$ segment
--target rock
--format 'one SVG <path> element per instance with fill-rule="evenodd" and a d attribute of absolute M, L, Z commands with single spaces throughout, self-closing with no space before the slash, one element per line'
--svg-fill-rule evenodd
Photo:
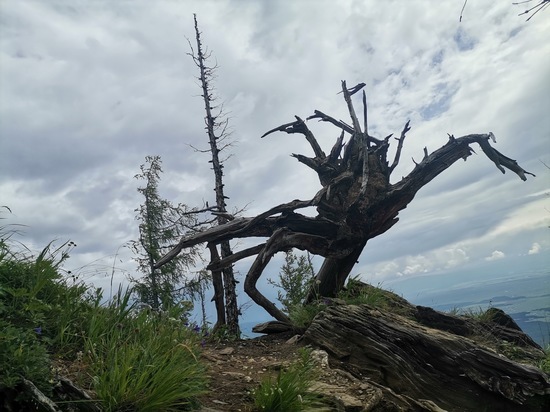
<path fill-rule="evenodd" d="M 59 383 L 54 390 L 58 397 L 63 398 L 67 398 L 78 403 L 78 410 L 84 412 L 99 412 L 102 410 L 99 406 L 101 402 L 93 400 L 85 390 L 75 385 L 70 379 L 60 376 L 57 377 Z"/>
<path fill-rule="evenodd" d="M 313 362 L 318 366 L 322 368 L 328 368 L 329 365 L 328 354 L 326 351 L 317 349 L 311 352 L 310 356 Z"/>
<path fill-rule="evenodd" d="M 440 329 L 425 326 L 410 318 L 381 310 L 365 305 L 333 306 L 318 314 L 303 336 L 306 340 L 328 352 L 333 362 L 360 380 L 379 387 L 385 396 L 382 402 L 390 402 L 399 410 L 452 410 L 476 411 L 480 410 L 530 412 L 550 410 L 550 383 L 548 375 L 536 368 L 514 362 L 463 335 L 472 336 L 467 321 L 461 322 L 421 308 L 418 312 L 424 323 L 436 323 Z M 385 410 L 379 405 L 370 410 Z M 513 329 L 498 325 L 508 332 Z"/>
<path fill-rule="evenodd" d="M 299 334 L 295 335 L 286 341 L 285 343 L 289 345 L 293 345 L 297 343 L 301 338 L 301 335 L 297 335 Z"/>
<path fill-rule="evenodd" d="M 502 310 L 497 308 L 492 307 L 485 312 L 484 317 L 488 318 L 493 322 L 501 326 L 521 332 L 521 329 L 513 319 Z"/>
<path fill-rule="evenodd" d="M 218 351 L 219 356 L 220 355 L 230 355 L 234 353 L 235 349 L 232 347 L 228 347 Z"/>
<path fill-rule="evenodd" d="M 328 398 L 333 403 L 334 403 L 339 411 L 352 412 L 359 412 L 364 410 L 364 406 L 362 401 L 346 393 L 344 389 L 340 386 L 328 384 L 323 382 L 313 382 L 309 390 L 314 393 L 321 394 L 324 398 Z"/>

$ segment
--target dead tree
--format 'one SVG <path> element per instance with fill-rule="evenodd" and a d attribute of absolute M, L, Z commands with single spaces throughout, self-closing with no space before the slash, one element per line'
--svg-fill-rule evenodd
<path fill-rule="evenodd" d="M 322 187 L 311 200 L 296 200 L 276 206 L 255 217 L 239 218 L 193 236 L 183 238 L 175 248 L 157 262 L 157 267 L 166 264 L 184 248 L 205 242 L 216 244 L 234 238 L 265 237 L 265 242 L 210 263 L 209 268 L 213 270 L 225 267 L 247 256 L 257 255 L 247 274 L 244 287 L 247 294 L 277 320 L 289 323 L 289 318 L 257 290 L 256 284 L 263 271 L 275 253 L 296 248 L 325 257 L 324 263 L 317 274 L 315 292 L 310 294 L 309 300 L 319 296 L 333 297 L 342 287 L 368 241 L 385 232 L 398 222 L 398 213 L 412 201 L 417 191 L 461 158 L 465 160 L 474 152 L 470 146 L 476 142 L 488 158 L 504 173 L 507 167 L 525 181 L 527 172 L 518 165 L 516 161 L 505 156 L 493 148 L 488 141 L 495 140 L 494 134 L 472 134 L 456 138 L 450 134 L 447 143 L 432 153 L 425 147 L 423 158 L 410 173 L 395 184 L 390 184 L 390 177 L 399 162 L 406 134 L 411 129 L 408 121 L 396 139 L 397 145 L 393 159 L 387 160 L 391 135 L 379 140 L 368 132 L 366 95 L 363 90 L 363 128 L 360 123 L 350 98 L 365 85 L 349 88 L 342 80 L 342 92 L 351 120 L 351 125 L 317 110 L 305 120 L 316 119 L 330 123 L 342 131 L 328 154 L 323 151 L 304 120 L 297 116 L 294 122 L 284 124 L 265 133 L 264 137 L 276 131 L 303 135 L 311 146 L 314 156 L 310 158 L 300 154 L 291 155 L 317 173 Z M 296 211 L 311 206 L 316 207 L 317 216 L 311 218 Z M 343 143 L 347 133 L 350 137 Z"/>
<path fill-rule="evenodd" d="M 211 162 L 215 178 L 215 191 L 217 211 L 217 224 L 222 225 L 229 221 L 225 202 L 228 197 L 224 194 L 223 174 L 223 161 L 220 157 L 220 152 L 230 144 L 220 145 L 222 141 L 228 137 L 227 129 L 228 119 L 224 117 L 221 108 L 214 114 L 214 97 L 210 82 L 216 67 L 207 66 L 206 61 L 210 55 L 203 50 L 196 14 L 194 14 L 194 24 L 197 48 L 196 54 L 190 43 L 191 53 L 188 53 L 193 59 L 200 72 L 199 79 L 206 112 L 205 123 L 210 147 L 207 151 L 211 153 Z M 217 322 L 214 329 L 223 325 L 227 326 L 228 332 L 231 336 L 240 336 L 240 330 L 238 321 L 239 311 L 237 302 L 236 285 L 232 264 L 212 270 L 216 308 L 217 312 Z M 229 239 L 220 242 L 221 259 L 226 259 L 232 255 Z M 217 243 L 208 243 L 212 262 L 221 260 L 217 249 Z"/>

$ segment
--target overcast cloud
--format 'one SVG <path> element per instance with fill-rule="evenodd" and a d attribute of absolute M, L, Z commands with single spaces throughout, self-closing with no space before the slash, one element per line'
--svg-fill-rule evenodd
<path fill-rule="evenodd" d="M 133 178 L 147 155 L 161 155 L 165 172 L 161 181 L 161 195 L 194 207 L 215 199 L 208 155 L 194 152 L 191 146 L 206 148 L 202 102 L 186 37 L 194 41 L 193 13 L 197 13 L 204 42 L 219 65 L 215 84 L 220 101 L 224 101 L 236 144 L 226 165 L 226 191 L 230 208 L 248 207 L 245 215 L 254 215 L 282 202 L 311 198 L 320 187 L 315 174 L 289 156 L 291 152 L 311 155 L 307 142 L 296 135 L 276 134 L 260 139 L 265 131 L 318 109 L 342 119 L 348 118 L 339 85 L 343 78 L 351 85 L 366 82 L 371 132 L 379 137 L 399 132 L 409 118 L 412 126 L 394 179 L 407 174 L 422 157 L 424 146 L 431 152 L 445 143 L 449 132 L 457 136 L 493 131 L 497 139 L 496 148 L 538 176 L 523 182 L 511 172 L 504 175 L 481 153 L 453 166 L 418 193 L 416 199 L 400 215 L 401 221 L 387 233 L 370 241 L 355 271 L 377 281 L 441 271 L 467 264 L 549 252 L 549 171 L 541 161 L 550 164 L 550 118 L 548 114 L 550 90 L 550 12 L 544 12 L 527 23 L 510 1 L 482 0 L 468 3 L 461 24 L 458 20 L 463 2 L 337 0 L 265 1 L 56 1 L 4 0 L 0 6 L 0 204 L 11 207 L 10 223 L 26 224 L 24 242 L 38 250 L 53 239 L 72 240 L 77 244 L 67 268 L 80 268 L 89 282 L 108 287 L 112 264 L 116 264 L 115 284 L 136 269 L 125 243 L 138 237 L 134 211 L 142 201 L 136 189 L 140 183 Z M 330 149 L 340 131 L 326 124 L 309 123 L 325 151 Z M 268 276 L 276 275 L 277 260 Z"/>

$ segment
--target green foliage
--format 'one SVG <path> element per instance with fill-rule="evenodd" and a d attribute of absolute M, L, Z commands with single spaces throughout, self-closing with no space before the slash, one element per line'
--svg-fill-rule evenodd
<path fill-rule="evenodd" d="M 300 304 L 295 305 L 291 307 L 289 312 L 289 316 L 294 326 L 300 328 L 307 328 L 311 323 L 316 315 L 322 311 L 326 309 L 327 305 L 324 301 L 316 301 L 306 305 Z"/>
<path fill-rule="evenodd" d="M 35 258 L 28 249 L 13 241 L 12 237 L 15 232 L 4 226 L 0 229 L 0 319 L 0 388 L 15 390 L 24 378 L 31 381 L 41 390 L 47 393 L 51 391 L 49 350 L 58 342 L 63 320 L 62 314 L 68 310 L 67 298 L 83 291 L 77 287 L 68 287 L 58 269 L 67 257 L 69 250 L 75 245 L 70 241 L 56 248 L 51 243 Z"/>
<path fill-rule="evenodd" d="M 53 349 L 63 347 L 64 356 L 77 352 L 82 346 L 82 340 L 81 333 L 88 319 L 87 313 L 90 288 L 75 277 L 66 277 L 61 274 L 60 269 L 61 264 L 67 259 L 69 250 L 77 245 L 72 242 L 66 242 L 61 247 L 53 248 L 51 242 L 36 258 L 29 253 L 19 251 L 6 254 L 0 262 L 0 315 L 14 326 L 27 330 L 35 328 L 40 328 L 43 341 L 47 341 Z"/>
<path fill-rule="evenodd" d="M 311 357 L 311 350 L 302 348 L 299 361 L 289 367 L 285 370 L 281 370 L 278 374 L 276 379 L 269 377 L 262 381 L 259 388 L 254 391 L 253 395 L 255 407 L 257 411 L 276 412 L 283 411 L 288 412 L 312 410 L 321 411 L 323 406 L 321 401 L 321 397 L 308 391 L 311 384 L 315 376 L 314 369 L 314 364 Z"/>
<path fill-rule="evenodd" d="M 282 310 L 288 314 L 297 306 L 302 304 L 310 290 L 315 278 L 315 274 L 310 253 L 298 256 L 292 251 L 287 251 L 285 257 L 285 262 L 281 269 L 278 282 L 268 279 L 268 283 L 283 290 L 278 290 L 278 299 L 283 306 Z"/>
<path fill-rule="evenodd" d="M 146 181 L 145 186 L 137 189 L 144 197 L 144 202 L 137 210 L 136 218 L 139 222 L 139 240 L 131 243 L 140 271 L 145 275 L 138 279 L 133 279 L 134 289 L 141 302 L 149 304 L 154 308 L 161 308 L 165 310 L 182 299 L 184 288 L 180 287 L 184 282 L 186 273 L 197 257 L 197 248 L 189 248 L 171 261 L 158 269 L 154 269 L 154 264 L 171 248 L 173 244 L 189 230 L 196 230 L 199 225 L 197 218 L 197 210 L 188 208 L 185 204 L 174 205 L 169 201 L 161 198 L 158 189 L 158 185 L 162 171 L 160 156 L 146 156 L 146 163 L 140 166 L 142 172 L 134 177 Z"/>
<path fill-rule="evenodd" d="M 324 310 L 329 306 L 333 304 L 343 304 L 356 305 L 365 304 L 381 308 L 389 308 L 391 300 L 391 293 L 384 290 L 380 287 L 376 287 L 368 285 L 358 280 L 358 276 L 349 279 L 345 287 L 338 295 L 336 299 L 328 298 L 321 298 L 306 305 L 299 303 L 292 306 L 289 311 L 289 316 L 294 326 L 301 328 L 307 328 L 311 323 L 316 315 Z"/>
<path fill-rule="evenodd" d="M 481 322 L 491 322 L 493 318 L 493 317 L 492 313 L 487 310 L 489 309 L 484 309 L 481 307 L 476 308 L 478 309 L 470 308 L 461 311 L 463 316 L 464 316 L 477 320 Z"/>
<path fill-rule="evenodd" d="M 39 340 L 40 337 L 36 331 L 13 326 L 4 320 L 0 320 L 0 390 L 7 389 L 16 389 L 21 382 L 23 378 L 32 381 L 42 392 L 49 393 L 51 390 L 50 377 L 49 357 L 45 347 Z"/>
<path fill-rule="evenodd" d="M 18 386 L 24 378 L 32 382 L 46 394 L 50 393 L 53 382 L 50 369 L 50 357 L 63 357 L 68 360 L 83 358 L 87 376 L 91 376 L 95 392 L 105 411 L 137 410 L 144 411 L 168 411 L 185 409 L 193 405 L 195 397 L 205 391 L 205 374 L 196 354 L 198 336 L 184 326 L 183 320 L 190 309 L 188 305 L 172 306 L 165 312 L 136 311 L 130 303 L 130 292 L 119 292 L 109 304 L 103 306 L 101 292 L 78 282 L 78 276 L 63 276 L 60 268 L 74 244 L 70 241 L 55 249 L 51 243 L 35 258 L 27 248 L 16 248 L 0 227 L 0 396 L 9 396 L 14 410 L 23 408 L 24 399 L 14 399 L 20 391 Z"/>
<path fill-rule="evenodd" d="M 344 289 L 338 293 L 338 298 L 344 300 L 347 304 L 354 305 L 366 304 L 377 307 L 384 307 L 388 302 L 388 292 L 384 291 L 378 284 L 378 287 L 373 287 L 364 283 L 359 280 L 359 276 L 356 276 L 349 279 Z"/>
<path fill-rule="evenodd" d="M 543 371 L 547 374 L 549 374 L 550 376 L 550 344 L 549 344 L 545 347 L 544 351 L 545 353 L 545 357 L 539 361 L 537 366 Z"/>
<path fill-rule="evenodd" d="M 102 407 L 107 411 L 133 410 L 146 411 L 170 411 L 192 406 L 195 397 L 205 391 L 205 379 L 204 370 L 197 357 L 197 337 L 190 331 L 183 327 L 183 322 L 171 315 L 180 316 L 181 312 L 161 314 L 154 312 L 142 311 L 136 313 L 129 301 L 131 293 L 127 291 L 123 293 L 119 290 L 115 300 L 106 307 L 97 306 L 90 321 L 90 328 L 87 334 L 85 349 L 90 362 L 94 390 L 102 402 Z"/>

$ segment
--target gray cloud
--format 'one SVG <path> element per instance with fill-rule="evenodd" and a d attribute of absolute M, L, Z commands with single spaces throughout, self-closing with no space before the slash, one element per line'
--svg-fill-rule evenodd
<path fill-rule="evenodd" d="M 225 169 L 230 208 L 247 206 L 250 215 L 295 198 L 309 199 L 320 188 L 316 175 L 288 155 L 292 153 L 311 154 L 311 149 L 301 136 L 278 134 L 259 139 L 265 131 L 319 109 L 344 120 L 349 117 L 339 94 L 341 79 L 353 84 L 365 81 L 369 103 L 369 131 L 377 136 L 398 135 L 408 118 L 413 122 L 393 182 L 410 172 L 426 146 L 430 152 L 447 142 L 447 132 L 458 136 L 493 131 L 498 139 L 495 147 L 541 177 L 522 182 L 513 174 L 502 175 L 482 153 L 456 164 L 420 191 L 411 205 L 400 214 L 401 221 L 387 233 L 369 242 L 358 270 L 382 273 L 377 265 L 394 269 L 385 271 L 386 276 L 426 269 L 429 260 L 433 270 L 480 260 L 499 249 L 507 256 L 528 251 L 537 242 L 542 252 L 550 247 L 534 227 L 542 222 L 546 213 L 539 197 L 528 196 L 545 190 L 548 172 L 538 159 L 550 162 L 547 140 L 550 121 L 546 113 L 550 85 L 546 80 L 550 67 L 544 44 L 536 40 L 546 38 L 550 29 L 543 18 L 525 24 L 511 5 L 484 0 L 468 6 L 468 16 L 458 23 L 459 8 L 447 1 L 427 8 L 424 1 L 336 1 L 264 2 L 139 1 L 78 3 L 29 1 L 5 2 L 0 19 L 0 203 L 12 207 L 14 221 L 28 225 L 25 238 L 38 248 L 55 238 L 73 240 L 79 245 L 72 253 L 73 268 L 93 263 L 87 274 L 96 282 L 107 286 L 114 255 L 119 250 L 117 282 L 124 280 L 123 271 L 136 271 L 130 255 L 121 245 L 136 237 L 135 209 L 141 202 L 134 176 L 147 155 L 160 154 L 165 172 L 160 192 L 171 200 L 195 206 L 213 200 L 212 179 L 207 155 L 195 152 L 189 145 L 206 148 L 202 102 L 186 38 L 194 39 L 192 12 L 197 12 L 204 40 L 219 67 L 215 90 L 229 117 L 235 143 Z M 326 152 L 330 149 L 340 131 L 325 123 L 308 122 Z"/>

